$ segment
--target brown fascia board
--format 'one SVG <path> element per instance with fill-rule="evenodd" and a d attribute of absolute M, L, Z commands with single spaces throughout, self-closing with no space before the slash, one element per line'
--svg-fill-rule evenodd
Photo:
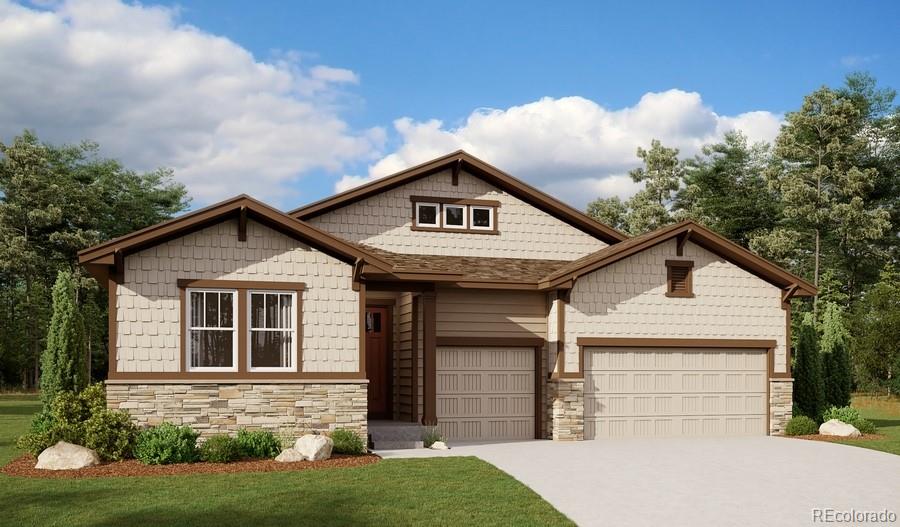
<path fill-rule="evenodd" d="M 113 255 L 119 251 L 123 254 L 131 253 L 189 233 L 219 222 L 230 217 L 239 217 L 242 210 L 251 218 L 292 237 L 310 244 L 344 261 L 351 263 L 361 260 L 386 271 L 391 269 L 391 265 L 383 260 L 353 245 L 347 243 L 298 219 L 291 217 L 265 204 L 246 195 L 240 195 L 235 197 L 146 228 L 83 250 L 78 253 L 79 262 L 88 266 L 109 265 L 114 263 Z"/>
<path fill-rule="evenodd" d="M 540 288 L 545 289 L 553 288 L 654 246 L 686 232 L 690 231 L 690 241 L 734 263 L 740 267 L 781 288 L 797 287 L 794 296 L 816 296 L 817 288 L 812 284 L 691 220 L 686 220 L 631 239 L 626 242 L 608 247 L 580 260 L 549 275 L 540 281 Z"/>
<path fill-rule="evenodd" d="M 512 195 L 577 228 L 610 244 L 614 244 L 627 239 L 628 236 L 588 216 L 530 185 L 463 151 L 459 150 L 419 165 L 293 210 L 287 214 L 302 220 L 306 220 L 426 176 L 461 165 L 474 175 L 508 192 Z"/>

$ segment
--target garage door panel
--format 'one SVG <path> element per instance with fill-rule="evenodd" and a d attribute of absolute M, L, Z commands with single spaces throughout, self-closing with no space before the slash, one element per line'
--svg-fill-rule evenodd
<path fill-rule="evenodd" d="M 767 406 L 766 350 L 731 349 L 589 348 L 585 350 L 585 433 L 588 438 L 620 437 L 726 435 L 765 435 Z"/>
<path fill-rule="evenodd" d="M 437 417 L 442 434 L 452 440 L 493 440 L 534 438 L 534 350 L 530 348 L 496 348 L 442 347 L 437 350 Z"/>

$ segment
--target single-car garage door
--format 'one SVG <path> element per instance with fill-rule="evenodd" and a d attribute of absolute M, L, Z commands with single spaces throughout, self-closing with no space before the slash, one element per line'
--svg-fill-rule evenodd
<path fill-rule="evenodd" d="M 533 348 L 509 348 L 441 347 L 437 349 L 436 371 L 436 410 L 439 427 L 444 437 L 454 440 L 534 439 L 534 421 L 535 353 Z"/>
<path fill-rule="evenodd" d="M 585 438 L 700 436 L 765 435 L 767 419 L 767 354 L 765 349 L 594 347 L 586 347 L 585 352 Z"/>

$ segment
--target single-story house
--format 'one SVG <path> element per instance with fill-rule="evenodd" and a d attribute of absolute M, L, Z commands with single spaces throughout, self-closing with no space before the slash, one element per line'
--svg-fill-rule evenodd
<path fill-rule="evenodd" d="M 790 298 L 816 295 L 816 287 L 694 222 L 686 221 L 631 238 L 461 150 L 286 213 L 243 195 L 81 251 L 79 260 L 109 291 L 109 347 L 108 406 L 127 410 L 139 424 L 186 423 L 206 434 L 260 426 L 289 433 L 350 427 L 365 436 L 370 419 L 435 425 L 450 441 L 537 438 L 573 440 L 636 436 L 760 435 L 781 433 L 791 413 Z"/>

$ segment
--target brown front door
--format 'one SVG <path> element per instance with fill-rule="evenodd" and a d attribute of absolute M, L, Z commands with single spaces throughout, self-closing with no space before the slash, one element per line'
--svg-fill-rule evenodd
<path fill-rule="evenodd" d="M 368 413 L 370 418 L 391 419 L 391 391 L 392 385 L 391 367 L 390 332 L 391 324 L 389 307 L 366 307 L 366 369 L 369 382 L 368 387 Z"/>

